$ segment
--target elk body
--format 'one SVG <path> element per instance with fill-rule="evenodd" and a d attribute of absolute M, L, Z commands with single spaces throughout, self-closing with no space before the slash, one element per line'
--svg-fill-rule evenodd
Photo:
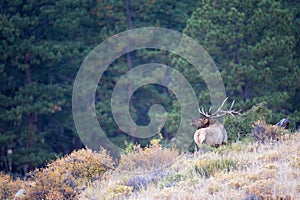
<path fill-rule="evenodd" d="M 228 138 L 226 130 L 223 124 L 217 121 L 210 121 L 210 125 L 206 127 L 202 127 L 195 131 L 194 135 L 194 139 L 196 146 L 196 150 L 198 151 L 200 145 L 204 143 L 211 146 L 216 147 L 217 147 L 222 144 L 226 144 L 227 138 Z"/>
<path fill-rule="evenodd" d="M 222 144 L 226 144 L 226 142 L 228 138 L 226 130 L 223 124 L 214 119 L 216 119 L 222 117 L 228 114 L 234 116 L 234 114 L 239 114 L 239 111 L 236 111 L 232 109 L 234 103 L 233 101 L 229 110 L 223 110 L 224 105 L 227 100 L 227 97 L 222 103 L 221 105 L 214 113 L 210 114 L 211 109 L 210 108 L 208 113 L 204 112 L 204 110 L 199 110 L 199 112 L 201 116 L 201 118 L 191 120 L 191 124 L 197 129 L 194 134 L 194 141 L 196 145 L 196 150 L 198 151 L 200 145 L 202 144 L 206 144 L 215 147 L 217 147 Z"/>

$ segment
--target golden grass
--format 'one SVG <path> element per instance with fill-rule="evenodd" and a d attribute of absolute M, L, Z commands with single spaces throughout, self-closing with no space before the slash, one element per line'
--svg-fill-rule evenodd
<path fill-rule="evenodd" d="M 128 184 L 133 174 L 126 172 L 118 171 L 118 173 L 113 172 L 111 180 L 102 180 L 92 183 L 86 190 L 81 193 L 81 199 L 164 199 L 231 199 L 235 200 L 257 198 L 272 200 L 283 199 L 300 199 L 300 134 L 298 133 L 291 136 L 289 140 L 280 141 L 270 144 L 259 144 L 254 142 L 246 144 L 244 143 L 237 143 L 216 149 L 212 152 L 209 152 L 198 155 L 187 154 L 177 155 L 175 162 L 160 171 L 160 175 L 146 174 L 140 181 L 145 180 L 150 177 L 149 182 L 145 181 L 144 187 L 136 189 Z M 150 147 L 147 151 L 151 151 Z"/>
<path fill-rule="evenodd" d="M 131 200 L 142 199 L 211 199 L 218 200 L 225 199 L 236 200 L 245 199 L 283 200 L 300 199 L 300 133 L 295 133 L 286 139 L 275 142 L 262 144 L 257 142 L 244 143 L 240 142 L 221 147 L 217 149 L 212 149 L 208 152 L 197 154 L 188 153 L 180 154 L 174 149 L 166 149 L 159 144 L 159 140 L 153 140 L 150 146 L 143 148 L 137 145 L 130 151 L 122 155 L 118 166 L 110 170 L 105 164 L 112 165 L 113 163 L 105 151 L 99 152 L 93 152 L 89 150 L 76 151 L 49 164 L 47 168 L 34 171 L 31 181 L 14 180 L 9 176 L 0 173 L 0 199 L 13 199 L 16 192 L 22 188 L 26 192 L 23 199 L 102 199 L 106 200 L 115 199 L 127 199 Z"/>
<path fill-rule="evenodd" d="M 178 152 L 174 149 L 169 149 L 165 148 L 163 149 L 159 142 L 161 140 L 155 139 L 153 141 L 152 139 L 150 146 L 143 148 L 140 147 L 140 145 L 134 145 L 132 150 L 127 153 L 122 154 L 121 157 L 118 168 L 119 171 L 127 171 L 133 173 L 144 173 L 148 171 L 148 172 L 169 166 L 170 165 L 175 161 L 178 155 Z"/>

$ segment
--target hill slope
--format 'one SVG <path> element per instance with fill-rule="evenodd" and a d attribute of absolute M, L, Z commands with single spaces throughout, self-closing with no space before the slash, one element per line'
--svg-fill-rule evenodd
<path fill-rule="evenodd" d="M 272 144 L 268 144 L 248 143 L 250 144 L 237 143 L 217 149 L 211 149 L 207 147 L 208 152 L 193 155 L 185 154 L 176 156 L 174 152 L 163 150 L 155 153 L 156 160 L 147 155 L 151 151 L 155 152 L 157 147 L 153 146 L 144 153 L 139 152 L 140 158 L 139 162 L 122 164 L 115 170 L 107 174 L 107 179 L 94 182 L 83 191 L 80 196 L 83 199 L 250 199 L 292 199 L 300 199 L 300 134 L 298 133 L 291 136 L 290 140 L 280 141 Z M 153 169 L 141 170 L 137 174 L 137 166 L 129 166 L 144 163 L 148 156 L 147 162 L 151 162 Z M 165 157 L 169 158 L 166 162 L 159 157 Z M 166 167 L 158 168 L 165 165 Z M 123 160 L 130 159 L 128 157 Z"/>
<path fill-rule="evenodd" d="M 268 144 L 260 144 L 256 142 L 246 143 L 235 143 L 215 149 L 203 145 L 198 154 L 192 154 L 188 153 L 180 154 L 174 149 L 163 149 L 159 143 L 159 139 L 152 140 L 150 147 L 142 148 L 138 146 L 133 146 L 132 150 L 122 155 L 118 165 L 114 165 L 112 160 L 104 150 L 94 152 L 88 149 L 82 149 L 48 164 L 46 168 L 38 169 L 31 173 L 30 177 L 25 180 L 13 178 L 0 172 L 0 199 L 108 199 L 212 199 L 242 199 L 247 200 L 258 199 L 281 200 L 300 199 L 300 133 L 294 133 L 289 139 Z"/>

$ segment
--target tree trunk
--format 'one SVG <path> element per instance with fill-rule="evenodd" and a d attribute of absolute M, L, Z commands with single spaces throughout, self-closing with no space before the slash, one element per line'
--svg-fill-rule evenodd
<path fill-rule="evenodd" d="M 32 146 L 34 143 L 34 135 L 37 129 L 36 123 L 37 121 L 37 116 L 35 113 L 31 112 L 27 115 L 28 134 L 27 142 L 27 146 Z M 30 62 L 29 64 L 30 59 L 30 55 L 31 54 L 27 53 L 25 55 L 25 63 L 27 66 L 27 68 L 25 70 L 25 86 L 28 85 L 30 85 L 32 83 L 30 67 Z"/>
<path fill-rule="evenodd" d="M 246 79 L 244 86 L 243 84 L 242 89 L 243 101 L 245 102 L 249 99 L 248 90 L 248 81 Z"/>

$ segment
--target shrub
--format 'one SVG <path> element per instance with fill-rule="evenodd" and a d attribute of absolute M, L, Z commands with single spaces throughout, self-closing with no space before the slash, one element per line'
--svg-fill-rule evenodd
<path fill-rule="evenodd" d="M 253 127 L 252 129 L 251 136 L 257 140 L 263 143 L 270 141 L 277 141 L 285 138 L 286 135 L 289 135 L 289 131 L 288 130 L 283 128 L 284 127 L 278 127 L 280 126 L 266 124 L 266 122 L 261 120 L 257 120 L 252 126 Z"/>
<path fill-rule="evenodd" d="M 108 194 L 107 199 L 117 199 L 119 198 L 124 199 L 125 197 L 130 195 L 133 189 L 132 187 L 123 185 L 116 185 L 116 186 L 109 189 L 108 192 L 109 196 Z"/>
<path fill-rule="evenodd" d="M 296 168 L 300 168 L 300 151 L 297 152 L 298 154 L 299 155 L 295 154 L 297 155 L 292 155 L 289 159 L 289 161 L 290 165 Z"/>
<path fill-rule="evenodd" d="M 228 139 L 230 142 L 245 138 L 249 133 L 251 133 L 253 123 L 259 120 L 269 122 L 271 118 L 271 112 L 267 107 L 267 103 L 263 102 L 251 108 L 251 109 L 234 118 L 229 116 L 225 118 L 224 124 L 227 130 L 228 134 Z"/>
<path fill-rule="evenodd" d="M 14 199 L 15 195 L 19 189 L 25 185 L 25 182 L 19 179 L 13 180 L 13 179 L 10 175 L 0 172 L 0 199 Z"/>
<path fill-rule="evenodd" d="M 178 174 L 180 173 L 177 173 L 170 175 L 167 177 L 166 178 L 163 182 L 161 182 L 159 186 L 160 186 L 161 189 L 165 187 L 174 187 L 175 183 L 180 182 L 178 181 L 186 180 L 186 175 Z"/>
<path fill-rule="evenodd" d="M 196 173 L 200 174 L 203 177 L 208 178 L 218 172 L 222 171 L 229 172 L 237 168 L 237 164 L 233 161 L 229 159 L 208 160 L 205 159 L 200 161 L 194 166 Z"/>
<path fill-rule="evenodd" d="M 163 148 L 161 144 L 160 143 L 160 139 L 154 139 L 150 141 L 150 145 L 144 148 L 143 148 L 139 145 L 133 145 L 133 149 L 130 151 L 121 155 L 121 158 L 119 164 L 118 169 L 121 170 L 129 171 L 135 173 L 145 173 L 149 172 L 154 171 L 160 168 L 163 168 L 170 165 L 175 161 L 177 156 L 178 156 L 178 152 L 176 149 L 172 148 Z"/>
<path fill-rule="evenodd" d="M 212 152 L 216 149 L 218 148 L 215 148 L 209 145 L 205 144 L 201 144 L 198 148 L 198 149 L 197 153 L 200 154 L 209 153 L 207 152 Z M 196 153 L 196 149 L 195 147 L 195 151 Z"/>
<path fill-rule="evenodd" d="M 247 197 L 243 199 L 246 200 L 258 199 L 265 200 L 263 199 L 272 200 L 278 200 L 276 199 L 290 200 L 292 199 L 290 195 L 284 194 L 274 194 L 274 188 L 280 188 L 280 186 L 278 182 L 277 182 L 273 179 L 268 179 L 266 180 L 258 180 L 248 186 L 247 191 Z"/>
<path fill-rule="evenodd" d="M 112 160 L 105 150 L 101 149 L 100 152 L 94 152 L 89 149 L 83 149 L 81 150 L 72 152 L 72 153 L 47 165 L 46 169 L 39 169 L 35 171 L 30 175 L 34 183 L 27 193 L 31 199 L 77 199 L 77 196 L 80 190 L 84 188 L 89 181 L 92 180 L 101 179 L 104 174 L 108 168 L 113 166 Z"/>

